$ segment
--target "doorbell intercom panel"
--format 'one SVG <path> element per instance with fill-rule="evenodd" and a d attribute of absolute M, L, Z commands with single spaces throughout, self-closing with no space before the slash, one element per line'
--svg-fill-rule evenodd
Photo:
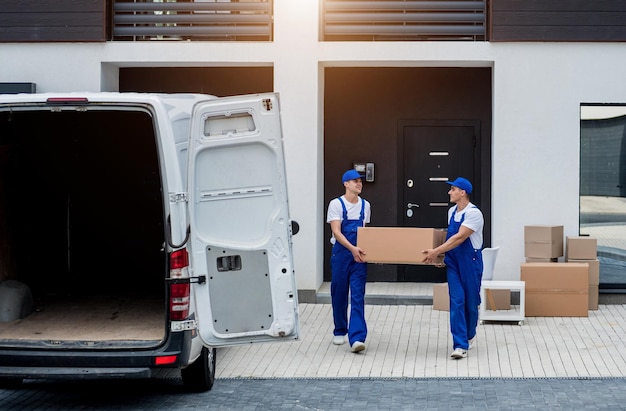
<path fill-rule="evenodd" d="M 375 178 L 375 164 L 372 162 L 356 162 L 352 165 L 356 171 L 365 176 L 365 182 L 374 182 Z"/>

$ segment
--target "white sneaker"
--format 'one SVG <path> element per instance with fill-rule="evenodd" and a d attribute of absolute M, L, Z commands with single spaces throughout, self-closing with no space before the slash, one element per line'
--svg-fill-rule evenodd
<path fill-rule="evenodd" d="M 362 351 L 366 348 L 364 343 L 359 341 L 356 341 L 352 344 L 351 351 L 355 353 Z"/>
<path fill-rule="evenodd" d="M 343 345 L 345 342 L 345 336 L 343 335 L 334 335 L 332 341 L 333 344 L 336 345 Z"/>
<path fill-rule="evenodd" d="M 456 359 L 466 358 L 467 356 L 467 350 L 465 350 L 461 348 L 457 348 L 452 352 L 451 357 L 451 358 Z"/>
<path fill-rule="evenodd" d="M 470 349 L 474 348 L 476 341 L 476 335 L 475 337 L 471 339 L 468 341 L 469 345 L 469 348 L 467 349 L 472 350 Z"/>

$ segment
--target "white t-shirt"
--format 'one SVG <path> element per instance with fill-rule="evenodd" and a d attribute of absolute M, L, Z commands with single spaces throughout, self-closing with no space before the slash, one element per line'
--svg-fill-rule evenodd
<path fill-rule="evenodd" d="M 464 214 L 465 218 L 462 224 L 463 225 L 474 231 L 469 237 L 472 245 L 475 249 L 482 249 L 483 243 L 483 232 L 484 220 L 482 212 L 470 202 L 463 210 L 455 212 L 455 222 L 459 222 Z M 451 222 L 452 213 L 458 207 L 455 205 L 448 210 L 448 221 Z"/>
<path fill-rule="evenodd" d="M 342 221 L 343 219 L 343 209 L 340 201 L 338 198 L 334 198 L 329 204 L 327 214 L 327 223 L 337 220 Z M 346 207 L 348 220 L 359 220 L 362 205 L 361 202 L 361 197 L 358 197 L 358 200 L 356 204 L 352 204 L 346 199 L 345 195 L 341 197 Z M 366 200 L 364 200 L 365 205 L 364 214 L 364 224 L 368 224 L 370 222 L 371 210 L 370 203 Z M 333 245 L 336 239 L 332 235 L 330 241 Z"/>

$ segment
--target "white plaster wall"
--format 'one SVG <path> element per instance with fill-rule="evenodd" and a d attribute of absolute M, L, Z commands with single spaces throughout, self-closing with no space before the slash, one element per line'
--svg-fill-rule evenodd
<path fill-rule="evenodd" d="M 523 226 L 531 224 L 561 224 L 565 226 L 565 235 L 578 235 L 579 139 L 579 107 L 582 102 L 626 102 L 626 83 L 620 69 L 626 62 L 626 49 L 622 44 L 580 43 L 397 42 L 318 43 L 318 1 L 275 0 L 275 39 L 272 43 L 202 42 L 111 42 L 101 44 L 67 43 L 32 44 L 0 44 L 0 82 L 36 82 L 38 92 L 59 91 L 115 91 L 118 67 L 149 66 L 210 66 L 223 65 L 274 66 L 275 90 L 281 95 L 291 217 L 300 223 L 301 231 L 294 239 L 295 264 L 298 286 L 300 290 L 316 290 L 322 282 L 325 207 L 323 200 L 323 72 L 324 66 L 414 66 L 493 67 L 493 106 L 492 243 L 501 247 L 495 271 L 504 279 L 519 279 L 519 265 L 523 260 Z"/>
<path fill-rule="evenodd" d="M 44 45 L 37 43 L 0 43 L 0 82 L 35 82 L 37 87 L 37 92 L 72 91 L 100 91 L 100 61 L 102 54 L 103 45 L 86 43 L 51 43 Z"/>
<path fill-rule="evenodd" d="M 274 69 L 274 89 L 281 94 L 282 113 L 290 202 L 291 217 L 300 224 L 300 231 L 294 238 L 294 261 L 298 289 L 317 290 L 323 281 L 323 251 L 322 244 L 324 212 L 323 195 L 323 131 L 319 126 L 323 107 L 319 104 L 318 93 L 320 86 L 318 79 L 317 49 L 318 41 L 318 17 L 319 12 L 317 1 L 305 1 L 281 0 L 275 2 L 275 36 L 274 43 L 277 51 Z"/>
<path fill-rule="evenodd" d="M 493 53 L 496 57 L 494 68 L 492 209 L 493 235 L 491 243 L 502 246 L 495 270 L 504 279 L 519 279 L 519 263 L 524 262 L 523 249 L 523 225 L 564 225 L 564 236 L 579 235 L 579 186 L 580 104 L 587 102 L 626 102 L 626 87 L 619 70 L 626 62 L 626 49 L 618 44 L 529 43 L 493 44 Z"/>

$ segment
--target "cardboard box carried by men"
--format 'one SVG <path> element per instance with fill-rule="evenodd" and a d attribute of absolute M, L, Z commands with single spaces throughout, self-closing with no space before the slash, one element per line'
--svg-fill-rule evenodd
<path fill-rule="evenodd" d="M 446 238 L 446 229 L 401 227 L 359 227 L 357 234 L 357 246 L 364 250 L 365 254 L 364 259 L 367 263 L 410 264 L 426 264 L 424 261 L 425 257 L 421 250 L 434 248 L 444 243 Z M 438 265 L 443 265 L 443 253 L 433 264 Z"/>

